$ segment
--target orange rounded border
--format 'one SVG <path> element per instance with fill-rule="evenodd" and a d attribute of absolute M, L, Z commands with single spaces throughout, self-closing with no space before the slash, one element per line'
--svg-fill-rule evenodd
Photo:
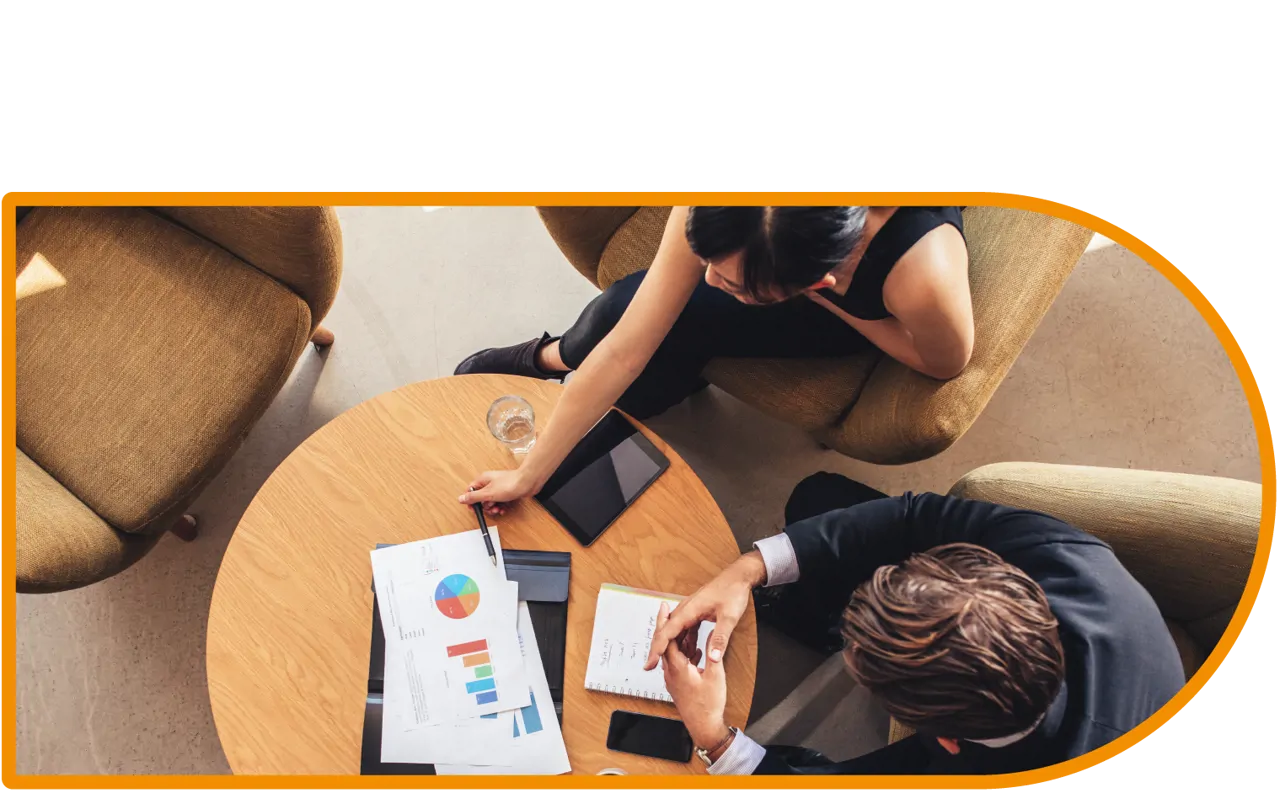
<path fill-rule="evenodd" d="M 1040 198 L 1003 193 L 947 192 L 655 193 L 383 193 L 359 192 L 287 193 L 47 193 L 8 193 L 3 200 L 4 268 L 16 273 L 16 206 L 215 205 L 514 206 L 543 205 L 579 206 L 720 204 L 725 205 L 923 205 L 998 206 L 1047 214 L 1082 225 L 1126 247 L 1164 275 L 1196 307 L 1228 354 L 1248 400 L 1258 439 L 1263 491 L 1262 521 L 1253 565 L 1242 599 L 1222 638 L 1196 674 L 1173 699 L 1139 726 L 1104 747 L 1066 762 L 1036 770 L 996 776 L 756 776 L 741 777 L 633 776 L 622 777 L 526 776 L 432 777 L 128 775 L 16 775 L 16 592 L 13 582 L 3 588 L 3 687 L 8 740 L 3 747 L 3 782 L 9 788 L 397 788 L 689 788 L 927 788 L 960 789 L 1008 787 L 1054 780 L 1101 763 L 1136 744 L 1172 718 L 1206 683 L 1234 644 L 1256 600 L 1271 547 L 1275 521 L 1276 471 L 1273 443 L 1260 390 L 1243 353 L 1224 321 L 1202 293 L 1167 259 L 1130 233 L 1090 213 Z M 3 372 L 7 387 L 3 431 L 4 454 L 8 467 L 3 483 L 3 524 L 14 526 L 16 434 L 15 390 L 15 278 L 6 278 L 3 285 L 6 316 L 3 344 Z M 4 532 L 4 581 L 14 582 L 15 532 Z"/>

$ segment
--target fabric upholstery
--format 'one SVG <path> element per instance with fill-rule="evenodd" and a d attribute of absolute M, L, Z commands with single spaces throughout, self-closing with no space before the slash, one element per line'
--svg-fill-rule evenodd
<path fill-rule="evenodd" d="M 647 269 L 655 258 L 671 209 L 670 207 L 640 207 L 629 219 L 620 226 L 602 251 L 597 277 L 599 288 L 606 289 L 617 280 L 638 271 Z"/>
<path fill-rule="evenodd" d="M 894 718 L 890 716 L 887 743 L 894 743 L 909 737 L 915 734 L 915 730 L 906 726 Z"/>
<path fill-rule="evenodd" d="M 154 210 L 230 252 L 240 259 L 283 283 L 306 301 L 310 309 L 312 328 L 319 325 L 333 303 L 341 276 L 342 236 L 336 213 L 331 207 L 158 207 Z"/>
<path fill-rule="evenodd" d="M 991 397 L 1065 282 L 1092 236 L 1092 231 L 1050 216 L 1002 208 L 974 207 L 963 212 L 970 254 L 976 335 L 972 362 L 960 376 L 948 382 L 935 381 L 875 352 L 859 358 L 798 361 L 726 359 L 712 361 L 705 373 L 706 379 L 758 409 L 808 430 L 827 444 L 846 455 L 885 465 L 923 460 L 947 448 L 969 428 Z M 602 288 L 635 271 L 649 267 L 657 250 L 669 211 L 668 207 L 584 208 L 539 207 L 539 212 L 555 241 L 577 269 Z"/>
<path fill-rule="evenodd" d="M 1260 484 L 1215 477 L 1120 469 L 1026 463 L 1000 463 L 979 468 L 962 478 L 952 489 L 952 494 L 1050 513 L 1106 541 L 1138 581 L 1151 593 L 1166 618 L 1182 625 L 1206 655 L 1214 649 L 1239 601 L 1253 564 L 1261 519 L 1262 489 Z"/>
<path fill-rule="evenodd" d="M 1206 655 L 1202 648 L 1181 624 L 1166 619 L 1165 622 L 1179 654 L 1186 677 L 1190 679 L 1204 662 Z"/>
<path fill-rule="evenodd" d="M 839 421 L 859 394 L 881 356 L 877 351 L 858 356 L 816 359 L 714 359 L 704 371 L 705 379 L 766 414 L 810 432 L 819 433 Z"/>
<path fill-rule="evenodd" d="M 946 449 L 972 425 L 1003 379 L 1047 311 L 1092 237 L 1092 231 L 1059 218 L 1025 211 L 990 207 L 975 207 L 964 210 L 965 233 L 970 255 L 970 277 L 975 327 L 975 343 L 970 363 L 958 377 L 942 382 L 916 372 L 886 356 L 881 359 L 843 423 L 819 436 L 829 445 L 852 457 L 879 464 L 901 464 L 928 458 Z"/>
<path fill-rule="evenodd" d="M 17 228 L 17 261 L 20 269 L 38 252 L 66 278 L 66 285 L 19 301 L 16 313 L 16 403 L 18 447 L 115 530 L 140 533 L 162 531 L 231 454 L 283 384 L 311 333 L 312 317 L 306 303 L 286 287 L 222 249 L 150 211 L 126 208 L 37 208 Z"/>
<path fill-rule="evenodd" d="M 601 286 L 597 274 L 604 249 L 620 225 L 636 212 L 637 207 L 536 207 L 537 211 L 552 237 L 571 264 L 594 284 Z"/>
<path fill-rule="evenodd" d="M 58 591 L 97 581 L 120 572 L 142 557 L 160 536 L 118 533 L 21 451 L 17 449 L 15 470 L 16 488 L 16 549 L 15 560 L 17 591 L 25 593 Z"/>

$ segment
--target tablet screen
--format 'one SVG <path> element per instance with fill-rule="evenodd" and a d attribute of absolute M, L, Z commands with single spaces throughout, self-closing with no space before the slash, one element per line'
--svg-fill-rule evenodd
<path fill-rule="evenodd" d="M 575 447 L 548 481 L 536 498 L 582 545 L 590 545 L 669 465 L 669 461 L 619 412 L 611 410 Z"/>

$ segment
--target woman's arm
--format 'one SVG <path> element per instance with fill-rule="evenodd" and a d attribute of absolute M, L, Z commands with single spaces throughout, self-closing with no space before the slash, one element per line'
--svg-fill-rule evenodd
<path fill-rule="evenodd" d="M 618 323 L 590 353 L 570 381 L 549 421 L 539 431 L 536 445 L 516 470 L 486 472 L 470 484 L 476 489 L 459 498 L 464 503 L 502 504 L 536 493 L 582 437 L 618 399 L 643 370 L 685 306 L 702 276 L 702 265 L 684 237 L 688 207 L 675 207 L 669 216 L 657 254 L 645 278 Z"/>
<path fill-rule="evenodd" d="M 846 316 L 851 325 L 887 354 L 914 370 L 939 379 L 949 379 L 959 374 L 968 363 L 972 353 L 974 336 L 972 301 L 969 286 L 967 250 L 962 237 L 956 229 L 948 225 L 934 230 L 920 239 L 895 265 L 884 285 L 884 303 L 893 316 L 885 320 L 869 321 Z"/>

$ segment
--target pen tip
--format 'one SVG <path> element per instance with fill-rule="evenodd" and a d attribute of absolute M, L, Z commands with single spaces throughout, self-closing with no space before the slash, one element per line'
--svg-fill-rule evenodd
<path fill-rule="evenodd" d="M 497 563 L 496 556 L 491 556 L 491 561 L 492 565 L 496 567 Z"/>

